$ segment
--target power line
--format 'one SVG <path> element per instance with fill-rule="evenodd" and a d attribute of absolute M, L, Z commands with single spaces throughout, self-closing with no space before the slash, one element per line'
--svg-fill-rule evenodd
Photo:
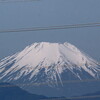
<path fill-rule="evenodd" d="M 40 83 L 29 83 L 23 84 L 19 83 L 21 84 L 9 85 L 0 85 L 0 87 L 9 87 L 22 86 L 35 86 L 44 85 L 48 85 L 48 83 L 46 82 L 42 82 Z M 73 80 L 63 81 L 63 84 L 76 83 L 90 82 L 99 82 L 100 80 L 100 79 L 87 79 L 85 80 Z M 56 84 L 56 82 L 53 82 L 52 83 L 52 84 Z M 60 84 L 62 82 L 57 82 L 58 83 Z"/>
<path fill-rule="evenodd" d="M 42 100 L 72 100 L 85 99 L 89 99 L 96 98 L 100 98 L 100 95 L 94 95 L 90 96 L 86 96 L 74 97 L 62 98 L 56 98 L 52 99 L 54 98 L 50 99 L 39 99 Z"/>
<path fill-rule="evenodd" d="M 26 2 L 30 2 L 39 1 L 41 0 L 3 0 L 5 1 L 1 0 L 0 1 L 0 3 L 13 3 Z"/>
<path fill-rule="evenodd" d="M 77 28 L 81 28 L 94 27 L 100 27 L 100 23 L 88 23 L 84 24 L 75 24 L 69 25 L 55 26 L 41 27 L 25 28 L 14 29 L 0 30 L 0 33 L 6 33 L 19 32 L 23 32 L 36 31 L 41 31 L 50 30 L 54 30 L 67 29 Z"/>

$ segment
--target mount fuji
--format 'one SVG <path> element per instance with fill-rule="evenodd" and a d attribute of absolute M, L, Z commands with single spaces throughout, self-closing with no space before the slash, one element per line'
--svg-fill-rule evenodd
<path fill-rule="evenodd" d="M 97 61 L 96 61 L 83 52 L 78 49 L 78 48 L 71 44 L 66 42 L 62 44 L 63 43 L 53 43 L 45 42 L 41 42 L 39 43 L 35 43 L 29 46 L 28 46 L 23 50 L 11 56 L 9 56 L 5 58 L 0 61 L 0 82 L 7 82 L 17 84 L 21 83 L 22 84 L 32 84 L 34 85 L 26 86 L 19 86 L 21 87 L 28 91 L 32 93 L 37 93 L 49 96 L 66 96 L 70 90 L 69 87 L 73 87 L 76 88 L 75 83 L 74 85 L 70 84 L 71 85 L 67 84 L 64 83 L 73 80 L 95 79 L 99 79 L 100 77 L 100 66 Z M 79 89 L 77 93 L 79 92 L 79 91 L 82 87 L 77 84 Z M 89 86 L 90 85 L 86 83 L 85 86 Z M 89 90 L 90 92 L 91 90 L 91 86 Z M 84 92 L 86 90 L 83 90 L 83 94 Z M 74 95 L 76 94 L 71 93 Z"/>

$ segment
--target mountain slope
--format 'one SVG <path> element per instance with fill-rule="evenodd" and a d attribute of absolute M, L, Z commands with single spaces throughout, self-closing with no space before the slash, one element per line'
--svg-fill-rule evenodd
<path fill-rule="evenodd" d="M 17 84 L 18 83 L 40 83 L 37 85 L 39 88 L 39 84 L 43 84 L 44 83 L 51 88 L 55 88 L 64 87 L 64 83 L 63 81 L 73 80 L 92 79 L 98 79 L 100 76 L 100 67 L 98 63 L 94 60 L 81 51 L 77 48 L 71 44 L 66 42 L 62 44 L 60 43 L 54 43 L 43 42 L 39 43 L 35 43 L 31 45 L 26 47 L 25 49 L 18 53 L 17 53 L 14 55 L 7 57 L 0 61 L 0 80 L 5 82 L 9 82 Z M 43 89 L 43 86 L 40 87 Z"/>

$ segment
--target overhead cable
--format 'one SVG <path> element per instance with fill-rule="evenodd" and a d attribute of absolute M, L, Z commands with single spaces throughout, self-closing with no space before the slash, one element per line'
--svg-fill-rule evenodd
<path fill-rule="evenodd" d="M 30 2 L 39 1 L 41 0 L 0 0 L 0 3 L 13 3 L 26 2 Z"/>
<path fill-rule="evenodd" d="M 42 83 L 38 82 L 40 83 L 33 82 L 35 83 L 21 83 L 13 85 L 0 85 L 0 87 L 9 87 L 22 86 L 20 87 L 27 86 L 35 86 L 44 85 L 48 85 L 48 83 L 46 82 L 40 82 Z M 100 79 L 86 79 L 84 80 L 71 80 L 63 81 L 62 80 L 63 84 L 76 83 L 90 82 L 100 82 Z M 56 84 L 56 82 L 52 82 L 52 84 Z M 57 82 L 59 84 L 62 82 Z"/>
<path fill-rule="evenodd" d="M 12 29 L 0 30 L 0 33 L 6 33 L 19 32 L 24 32 L 35 31 L 39 31 L 52 30 L 56 30 L 67 29 L 80 28 L 94 27 L 100 27 L 100 23 L 88 23 L 84 24 L 78 24 L 66 25 L 54 26 L 42 27 L 38 27 L 24 28 Z"/>

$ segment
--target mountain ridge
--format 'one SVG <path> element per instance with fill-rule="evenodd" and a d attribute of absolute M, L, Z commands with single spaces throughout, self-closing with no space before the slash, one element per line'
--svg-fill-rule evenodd
<path fill-rule="evenodd" d="M 88 56 L 84 53 L 79 50 L 78 48 L 71 44 L 66 42 L 62 44 L 63 43 L 53 43 L 45 42 L 41 42 L 39 43 L 35 43 L 31 45 L 26 47 L 25 49 L 20 52 L 8 57 L 7 57 L 0 61 L 0 81 L 9 82 L 16 84 L 19 83 L 46 83 L 48 87 L 56 88 L 63 87 L 64 85 L 63 81 L 73 80 L 92 79 L 99 79 L 100 75 L 100 66 L 99 66 L 97 61 L 93 60 L 92 58 Z"/>

